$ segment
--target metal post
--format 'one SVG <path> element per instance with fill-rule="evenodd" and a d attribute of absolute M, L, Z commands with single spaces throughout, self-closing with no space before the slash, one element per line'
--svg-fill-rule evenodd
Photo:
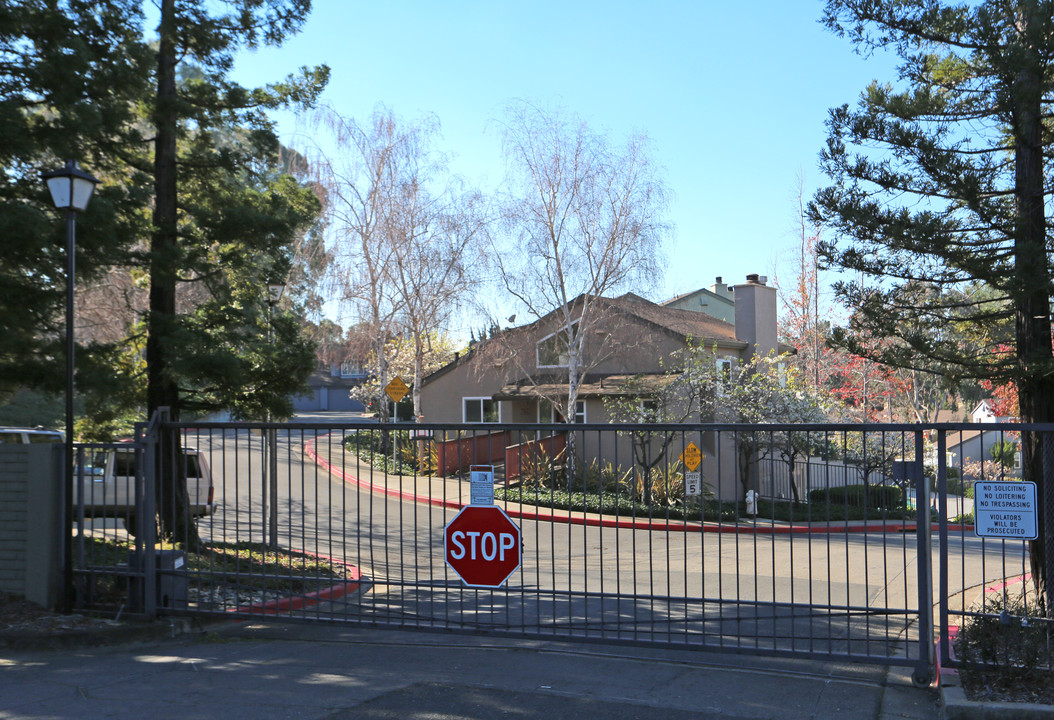
<path fill-rule="evenodd" d="M 162 430 L 161 421 L 167 419 L 167 408 L 161 408 L 155 412 L 144 434 L 140 434 L 137 426 L 136 473 L 137 491 L 141 492 L 141 502 L 137 504 L 136 512 L 142 512 L 140 531 L 136 540 L 137 550 L 142 540 L 141 561 L 143 600 L 143 612 L 149 619 L 157 618 L 157 587 L 156 528 L 158 472 L 163 472 L 159 464 L 164 456 L 159 450 Z"/>
<path fill-rule="evenodd" d="M 921 430 L 915 430 L 915 452 L 914 477 L 916 488 L 916 539 L 919 628 L 919 653 L 913 676 L 913 682 L 919 686 L 928 686 L 935 675 L 935 655 L 933 624 L 931 534 L 929 481 L 924 472 L 924 449 L 923 434 Z"/>
<path fill-rule="evenodd" d="M 276 430 L 271 427 L 265 427 L 262 434 L 265 462 L 264 466 L 267 477 L 267 487 L 264 493 L 264 517 L 268 532 L 268 545 L 271 550 L 278 551 L 278 534 L 277 530 L 278 518 L 277 448 L 277 441 Z M 273 316 L 275 303 L 269 295 L 268 302 L 268 342 L 273 346 L 274 340 Z M 266 414 L 266 420 L 269 425 L 273 421 L 269 409 Z"/>
<path fill-rule="evenodd" d="M 277 466 L 277 429 L 272 427 L 266 430 L 268 445 L 268 467 L 270 500 L 269 511 L 269 545 L 271 550 L 277 551 L 278 547 L 278 489 Z"/>
<path fill-rule="evenodd" d="M 74 521 L 74 470 L 75 462 L 73 445 L 74 431 L 74 295 L 75 273 L 75 237 L 76 211 L 71 207 L 66 213 L 67 227 L 67 266 L 66 289 L 66 370 L 64 479 L 65 477 L 65 507 L 63 551 L 64 555 L 64 579 L 63 612 L 69 613 L 73 612 L 75 596 L 73 573 L 72 537 Z"/>
<path fill-rule="evenodd" d="M 1043 467 L 1040 488 L 1043 501 L 1038 511 L 1042 513 L 1042 523 L 1044 543 L 1044 559 L 1043 594 L 1045 605 L 1046 617 L 1054 619 L 1054 438 L 1049 431 L 1043 431 L 1042 439 L 1043 455 Z"/>
<path fill-rule="evenodd" d="M 948 540 L 948 519 L 949 515 L 947 481 L 947 439 L 945 430 L 937 430 L 937 476 L 939 540 L 939 568 L 938 572 L 940 615 L 939 631 L 940 657 L 943 662 L 951 657 L 951 648 L 949 626 L 949 603 L 948 599 L 949 589 L 948 556 L 949 551 Z"/>

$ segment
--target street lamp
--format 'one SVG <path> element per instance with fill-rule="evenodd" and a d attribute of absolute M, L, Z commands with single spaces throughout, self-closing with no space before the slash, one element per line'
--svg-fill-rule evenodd
<path fill-rule="evenodd" d="M 66 359 L 65 434 L 64 438 L 66 494 L 64 528 L 64 575 L 65 583 L 64 608 L 67 612 L 72 611 L 72 578 L 73 473 L 74 467 L 73 438 L 74 408 L 74 295 L 75 273 L 75 229 L 77 213 L 85 210 L 99 181 L 79 168 L 74 160 L 67 160 L 63 168 L 42 174 L 42 178 L 46 183 L 56 209 L 66 210 L 67 232 L 66 312 L 65 323 Z"/>
<path fill-rule="evenodd" d="M 267 466 L 270 503 L 268 522 L 269 528 L 269 545 L 272 550 L 278 550 L 278 490 L 277 467 L 277 434 L 273 427 L 266 430 L 268 452 L 269 456 Z M 273 319 L 274 309 L 280 301 L 285 289 L 285 284 L 281 282 L 268 283 L 268 304 L 269 312 L 268 339 L 269 343 L 274 344 Z M 272 419 L 268 409 L 266 420 L 269 424 Z"/>
<path fill-rule="evenodd" d="M 278 282 L 268 284 L 268 304 L 269 308 L 272 313 L 274 308 L 280 301 L 284 293 L 286 286 L 284 283 Z"/>

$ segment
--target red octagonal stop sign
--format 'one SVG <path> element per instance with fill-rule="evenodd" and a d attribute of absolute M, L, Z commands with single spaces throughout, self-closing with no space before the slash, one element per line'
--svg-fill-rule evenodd
<path fill-rule="evenodd" d="M 519 566 L 521 557 L 521 541 L 520 530 L 500 508 L 495 506 L 468 506 L 463 508 L 445 528 L 444 537 L 445 560 L 466 585 L 472 587 L 499 588 Z"/>

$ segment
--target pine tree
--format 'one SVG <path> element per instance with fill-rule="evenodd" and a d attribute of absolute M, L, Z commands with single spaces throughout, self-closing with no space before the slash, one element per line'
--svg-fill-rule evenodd
<path fill-rule="evenodd" d="M 897 342 L 876 344 L 872 358 L 899 367 L 924 367 L 950 378 L 1012 379 L 1018 386 L 1022 422 L 1054 421 L 1054 358 L 1051 341 L 1051 267 L 1048 259 L 1045 173 L 1050 171 L 1052 136 L 1048 120 L 1054 93 L 1054 5 L 1050 0 L 996 0 L 949 6 L 935 0 L 829 0 L 823 21 L 834 33 L 847 36 L 864 52 L 891 50 L 900 56 L 899 85 L 872 83 L 854 109 L 844 106 L 830 111 L 828 143 L 821 162 L 834 184 L 818 192 L 810 206 L 811 219 L 834 230 L 836 235 L 820 246 L 825 263 L 856 279 L 836 284 L 837 295 L 856 310 L 851 327 L 839 339 L 848 348 L 865 355 L 867 338 L 892 338 Z M 963 343 L 963 338 L 985 338 L 987 329 L 1011 318 L 1014 324 L 1013 353 L 995 353 L 995 344 Z M 1043 483 L 1038 436 L 1026 432 L 1023 451 L 1025 477 Z M 1034 575 L 1039 578 L 1044 568 L 1043 530 L 1031 549 Z M 975 297 L 961 291 L 977 281 L 994 292 Z"/>
<path fill-rule="evenodd" d="M 277 107 L 312 104 L 326 83 L 328 68 L 307 69 L 264 88 L 246 89 L 228 79 L 235 51 L 278 42 L 301 26 L 310 8 L 309 0 L 233 0 L 205 5 L 187 0 L 162 0 L 157 42 L 146 39 L 141 3 L 130 0 L 29 0 L 0 5 L 0 217 L 5 241 L 0 250 L 0 306 L 6 338 L 0 354 L 0 394 L 21 385 L 53 389 L 62 376 L 60 308 L 65 295 L 63 224 L 56 221 L 38 174 L 71 157 L 104 181 L 78 228 L 78 281 L 86 282 L 105 271 L 149 280 L 148 307 L 131 305 L 120 320 L 129 332 L 122 342 L 101 344 L 78 356 L 78 387 L 111 400 L 102 415 L 116 414 L 115 403 L 142 402 L 142 388 L 148 412 L 167 406 L 177 420 L 181 412 L 229 409 L 243 417 L 282 416 L 290 411 L 290 396 L 301 389 L 315 365 L 311 343 L 302 337 L 297 319 L 279 309 L 272 320 L 267 305 L 267 283 L 289 275 L 294 241 L 316 222 L 320 204 L 312 191 L 284 173 L 279 145 L 266 111 Z M 165 472 L 158 498 L 177 498 L 170 508 L 160 508 L 164 533 L 192 548 L 199 544 L 170 473 Z M 105 392 L 115 380 L 131 392 Z M 139 357 L 144 333 L 146 363 L 128 361 Z M 135 374 L 145 370 L 146 381 L 137 386 Z M 160 467 L 177 467 L 171 456 Z"/>
<path fill-rule="evenodd" d="M 57 215 L 39 174 L 62 166 L 66 158 L 77 160 L 95 176 L 105 181 L 78 222 L 76 265 L 78 281 L 92 280 L 124 254 L 145 229 L 138 211 L 148 200 L 121 156 L 142 138 L 135 120 L 135 106 L 146 90 L 148 54 L 140 41 L 142 17 L 139 0 L 70 1 L 60 4 L 43 0 L 26 0 L 16 3 L 0 3 L 0 235 L 0 348 L 0 398 L 24 386 L 58 393 L 63 388 L 65 273 L 65 225 Z"/>

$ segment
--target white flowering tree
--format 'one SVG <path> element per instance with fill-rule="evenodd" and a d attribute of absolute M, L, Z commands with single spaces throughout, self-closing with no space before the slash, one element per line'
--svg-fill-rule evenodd
<path fill-rule="evenodd" d="M 820 423 L 828 421 L 828 401 L 820 399 L 811 391 L 800 372 L 786 366 L 784 355 L 757 355 L 746 361 L 719 356 L 716 347 L 690 341 L 686 347 L 670 356 L 670 373 L 663 377 L 637 377 L 623 388 L 623 394 L 607 403 L 609 414 L 614 422 L 677 423 L 693 420 L 751 425 L 767 424 Z M 744 493 L 754 488 L 753 480 L 757 462 L 771 453 L 777 453 L 790 467 L 793 496 L 798 500 L 798 490 L 794 478 L 794 464 L 818 445 L 815 435 L 807 432 L 749 427 L 735 432 L 738 476 Z M 645 472 L 662 462 L 673 435 L 669 433 L 647 436 L 641 432 L 635 443 L 635 459 Z"/>

